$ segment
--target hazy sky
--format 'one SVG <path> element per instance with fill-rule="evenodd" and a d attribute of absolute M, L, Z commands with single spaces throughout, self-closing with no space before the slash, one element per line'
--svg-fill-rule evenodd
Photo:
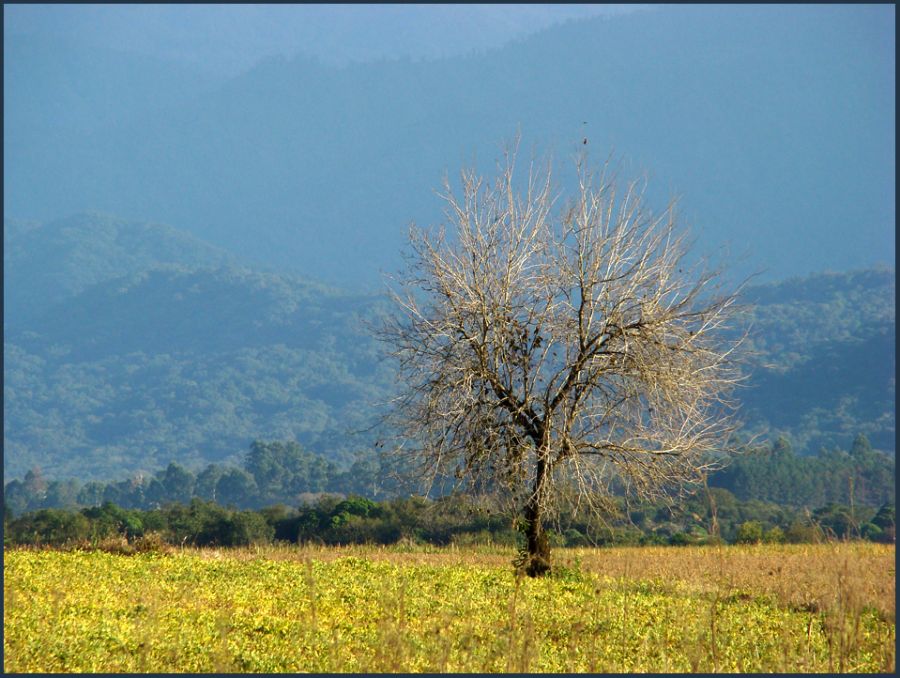
<path fill-rule="evenodd" d="M 177 60 L 209 73 L 231 76 L 251 66 L 265 56 L 309 53 L 331 64 L 391 57 L 430 58 L 495 47 L 568 19 L 636 11 L 641 5 L 277 5 L 255 4 L 223 5 L 147 5 L 47 5 L 4 5 L 5 32 L 64 36 L 91 44 Z"/>
<path fill-rule="evenodd" d="M 445 172 L 496 152 L 497 145 L 521 129 L 526 142 L 549 153 L 569 153 L 587 134 L 595 160 L 613 151 L 622 157 L 628 174 L 650 174 L 652 202 L 680 195 L 684 218 L 707 248 L 722 247 L 776 277 L 830 268 L 838 270 L 894 260 L 894 8 L 886 5 L 632 5 L 5 5 L 5 215 L 50 221 L 87 209 L 165 223 L 266 265 L 286 266 L 334 284 L 380 284 L 379 269 L 392 270 L 411 220 L 427 224 L 441 217 L 433 192 Z M 314 55 L 329 65 L 307 59 L 259 61 L 272 54 Z M 353 60 L 390 62 L 333 67 Z M 477 50 L 490 54 L 436 60 Z"/>

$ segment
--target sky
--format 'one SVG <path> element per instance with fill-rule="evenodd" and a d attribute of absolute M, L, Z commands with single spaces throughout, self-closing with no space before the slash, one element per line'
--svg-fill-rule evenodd
<path fill-rule="evenodd" d="M 641 10 L 643 5 L 558 4 L 508 5 L 376 5 L 282 5 L 260 4 L 211 5 L 188 4 L 68 5 L 27 4 L 3 6 L 7 33 L 52 35 L 75 39 L 85 43 L 178 61 L 210 75 L 233 76 L 249 68 L 266 56 L 308 54 L 332 65 L 396 57 L 434 58 L 493 48 L 566 20 L 601 15 L 615 15 Z"/>
<path fill-rule="evenodd" d="M 678 194 L 685 220 L 711 250 L 724 244 L 752 270 L 783 276 L 891 262 L 894 254 L 894 14 L 891 6 L 761 5 L 628 6 L 610 5 L 9 5 L 5 6 L 5 184 L 7 216 L 47 221 L 90 209 L 165 223 L 262 263 L 291 267 L 335 284 L 380 283 L 380 270 L 393 270 L 410 219 L 425 224 L 441 216 L 432 192 L 446 172 L 489 154 L 518 131 L 544 152 L 562 154 L 588 134 L 596 160 L 611 152 L 623 158 L 628 174 L 648 174 L 658 205 Z M 245 235 L 250 222 L 263 234 Z"/>

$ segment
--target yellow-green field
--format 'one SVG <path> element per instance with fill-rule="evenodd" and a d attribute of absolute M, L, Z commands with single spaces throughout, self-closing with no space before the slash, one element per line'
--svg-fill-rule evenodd
<path fill-rule="evenodd" d="M 6 550 L 4 581 L 4 670 L 19 672 L 420 672 L 535 672 L 578 671 L 605 672 L 893 672 L 895 659 L 894 548 L 870 544 L 826 544 L 814 546 L 779 546 L 556 550 L 556 575 L 538 580 L 515 577 L 510 562 L 515 553 L 497 548 L 447 549 L 353 547 L 341 549 L 284 547 L 116 555 L 105 552 Z"/>

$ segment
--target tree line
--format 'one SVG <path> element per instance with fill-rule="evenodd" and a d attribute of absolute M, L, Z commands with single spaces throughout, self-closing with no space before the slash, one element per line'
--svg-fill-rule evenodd
<path fill-rule="evenodd" d="M 822 448 L 818 455 L 801 456 L 795 452 L 790 440 L 782 436 L 769 445 L 760 446 L 744 454 L 736 455 L 728 466 L 709 477 L 709 484 L 729 490 L 742 500 L 759 499 L 782 505 L 805 507 L 822 506 L 829 503 L 876 506 L 895 500 L 895 457 L 874 449 L 865 435 L 857 434 L 847 451 L 834 448 Z"/>
<path fill-rule="evenodd" d="M 4 545 L 99 548 L 125 552 L 169 546 L 241 546 L 280 543 L 315 543 L 328 545 L 409 543 L 438 545 L 491 543 L 520 546 L 524 538 L 520 527 L 507 516 L 462 495 L 451 495 L 433 500 L 418 496 L 375 501 L 363 497 L 323 494 L 313 501 L 294 508 L 280 504 L 256 510 L 223 507 L 215 502 L 196 498 L 186 504 L 175 502 L 156 509 L 127 509 L 109 502 L 81 509 L 39 509 L 14 518 L 7 510 L 4 521 Z M 552 546 L 685 545 L 733 543 L 812 543 L 832 539 L 857 539 L 893 543 L 895 538 L 895 508 L 893 503 L 876 508 L 830 504 L 809 512 L 755 500 L 741 501 L 726 489 L 712 488 L 676 506 L 660 502 L 629 506 L 618 500 L 615 517 L 605 520 L 564 509 L 546 533 Z"/>
<path fill-rule="evenodd" d="M 111 542 L 128 551 L 154 540 L 171 545 L 234 546 L 279 542 L 337 544 L 362 543 L 392 544 L 402 540 L 440 545 L 488 542 L 515 545 L 523 538 L 519 526 L 493 505 L 459 494 L 429 498 L 413 496 L 392 480 L 384 458 L 361 458 L 345 471 L 294 442 L 255 442 L 251 445 L 242 467 L 210 465 L 197 474 L 175 463 L 151 476 L 110 482 L 45 481 L 38 470 L 5 485 L 5 544 L 60 546 L 66 544 L 98 545 Z M 864 436 L 857 436 L 849 451 L 826 450 L 818 457 L 798 457 L 784 438 L 743 456 L 708 478 L 707 486 L 680 502 L 662 501 L 627 502 L 625 497 L 615 497 L 606 516 L 577 514 L 573 507 L 564 507 L 548 531 L 550 545 L 563 546 L 789 542 L 814 542 L 829 538 L 894 542 L 894 459 L 871 448 Z"/>
<path fill-rule="evenodd" d="M 14 516 L 43 509 L 98 507 L 106 502 L 128 509 L 153 510 L 173 502 L 188 504 L 195 498 L 239 509 L 258 509 L 279 504 L 294 506 L 314 501 L 321 493 L 362 496 L 368 499 L 399 498 L 409 493 L 395 478 L 386 458 L 374 455 L 359 458 L 346 470 L 292 441 L 254 441 L 240 467 L 212 463 L 196 473 L 174 462 L 156 473 L 114 481 L 46 480 L 38 468 L 4 486 L 4 506 Z M 872 448 L 865 436 L 858 435 L 848 450 L 824 449 L 816 456 L 796 455 L 788 439 L 782 438 L 735 457 L 729 465 L 707 477 L 709 487 L 725 490 L 741 502 L 760 501 L 782 506 L 811 510 L 831 504 L 876 508 L 895 501 L 895 458 Z"/>
<path fill-rule="evenodd" d="M 15 515 L 43 508 L 74 508 L 112 503 L 127 509 L 155 509 L 172 502 L 188 503 L 195 498 L 244 509 L 256 509 L 280 503 L 292 505 L 304 500 L 306 495 L 330 492 L 376 497 L 379 492 L 390 492 L 392 486 L 389 480 L 382 477 L 384 469 L 378 458 L 360 458 L 344 470 L 324 457 L 306 450 L 295 441 L 281 442 L 254 441 L 241 466 L 211 463 L 196 473 L 175 462 L 153 474 L 139 474 L 117 481 L 89 481 L 83 484 L 76 479 L 46 480 L 38 467 L 30 470 L 23 479 L 6 483 L 4 490 L 5 507 Z"/>

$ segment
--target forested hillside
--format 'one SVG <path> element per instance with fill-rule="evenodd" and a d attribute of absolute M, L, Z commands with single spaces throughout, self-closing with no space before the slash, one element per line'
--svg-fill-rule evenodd
<path fill-rule="evenodd" d="M 77 224 L 78 229 L 34 225 L 23 233 L 18 223 L 4 230 L 9 245 L 6 276 L 16 282 L 14 297 L 35 301 L 8 316 L 5 334 L 5 473 L 8 479 L 39 465 L 50 477 L 111 478 L 121 474 L 153 469 L 176 459 L 189 466 L 241 457 L 251 439 L 269 437 L 297 440 L 339 462 L 352 459 L 352 452 L 371 445 L 370 434 L 356 432 L 372 426 L 373 407 L 384 400 L 389 379 L 365 323 L 377 316 L 381 302 L 377 298 L 354 296 L 293 277 L 262 273 L 216 263 L 229 261 L 214 250 L 168 228 L 83 216 L 62 223 Z M 53 251 L 52 268 L 31 265 L 36 252 Z M 59 248 L 60 232 L 72 234 Z"/>
<path fill-rule="evenodd" d="M 84 213 L 46 223 L 9 219 L 4 220 L 4 322 L 7 327 L 19 328 L 29 320 L 44 313 L 55 304 L 79 294 L 94 284 L 166 264 L 194 267 L 203 266 L 212 267 L 235 263 L 234 256 L 165 225 L 126 221 L 108 214 Z"/>
<path fill-rule="evenodd" d="M 895 329 L 896 279 L 894 270 L 867 270 L 847 273 L 827 273 L 748 288 L 741 299 L 752 309 L 749 319 L 750 331 L 748 344 L 753 369 L 747 387 L 738 390 L 743 409 L 742 416 L 751 430 L 766 432 L 771 440 L 786 434 L 800 453 L 817 453 L 822 447 L 847 446 L 857 433 L 864 433 L 877 449 L 895 450 Z"/>
<path fill-rule="evenodd" d="M 383 297 L 354 295 L 300 278 L 240 268 L 218 250 L 173 229 L 91 214 L 47 224 L 5 223 L 7 294 L 15 299 L 7 309 L 4 350 L 4 471 L 7 482 L 38 466 L 45 477 L 111 480 L 142 472 L 147 476 L 175 461 L 196 472 L 211 463 L 240 464 L 253 440 L 296 441 L 343 472 L 360 455 L 371 458 L 377 433 L 371 430 L 391 393 L 393 375 L 368 327 L 387 306 Z M 876 449 L 894 453 L 895 272 L 874 270 L 842 274 L 832 273 L 747 289 L 744 300 L 752 303 L 752 374 L 747 388 L 739 390 L 748 431 L 789 435 L 798 454 L 818 453 L 820 446 L 847 448 L 857 433 L 865 433 Z"/>

